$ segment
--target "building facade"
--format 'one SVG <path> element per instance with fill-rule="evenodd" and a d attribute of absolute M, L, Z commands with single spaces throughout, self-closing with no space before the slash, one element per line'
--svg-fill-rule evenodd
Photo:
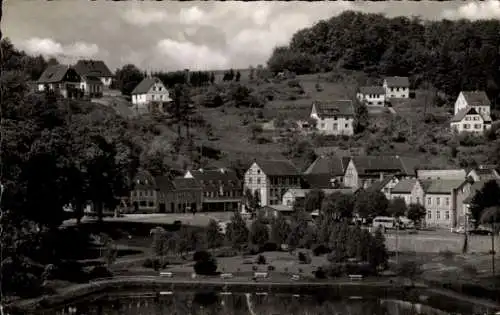
<path fill-rule="evenodd" d="M 310 118 L 314 119 L 316 122 L 316 128 L 320 133 L 328 135 L 343 135 L 350 136 L 354 134 L 353 124 L 354 120 L 354 108 L 351 100 L 339 100 L 337 101 L 321 102 L 317 101 L 313 102 Z"/>
<path fill-rule="evenodd" d="M 289 160 L 262 160 L 260 161 L 255 161 L 245 173 L 244 178 L 244 191 L 249 190 L 253 193 L 257 191 L 260 197 L 261 206 L 274 205 L 282 204 L 283 195 L 290 189 L 296 189 L 301 188 L 301 176 L 296 167 Z"/>
<path fill-rule="evenodd" d="M 410 90 L 410 86 L 408 77 L 399 77 L 388 77 L 384 79 L 383 83 L 383 87 L 385 91 L 385 98 L 409 98 Z"/>
<path fill-rule="evenodd" d="M 79 75 L 83 77 L 88 76 L 96 78 L 102 82 L 104 88 L 109 88 L 112 83 L 113 75 L 105 63 L 101 60 L 80 60 L 73 66 Z"/>
<path fill-rule="evenodd" d="M 209 170 L 200 169 L 198 170 L 190 170 L 185 173 L 184 178 L 193 178 L 201 185 L 203 192 L 202 211 L 207 212 L 215 212 L 236 211 L 240 209 L 243 197 L 243 189 L 241 181 L 238 178 L 236 172 L 228 169 L 220 168 L 221 169 Z"/>
<path fill-rule="evenodd" d="M 147 77 L 140 82 L 131 93 L 132 99 L 132 104 L 134 105 L 134 109 L 139 113 L 148 113 L 152 111 L 152 106 L 153 106 L 161 111 L 163 110 L 163 106 L 155 106 L 155 104 L 161 104 L 168 103 L 172 101 L 169 92 L 160 79 L 153 77 Z"/>
<path fill-rule="evenodd" d="M 83 91 L 81 87 L 82 78 L 74 69 L 66 65 L 53 65 L 47 67 L 40 77 L 37 82 L 38 92 L 48 91 L 52 91 L 65 98 L 79 98 L 83 96 Z"/>
<path fill-rule="evenodd" d="M 378 106 L 382 107 L 385 106 L 386 100 L 386 92 L 384 87 L 378 86 L 365 86 L 359 88 L 357 92 L 357 99 L 361 102 L 365 103 L 368 106 Z"/>
<path fill-rule="evenodd" d="M 491 118 L 491 103 L 488 97 L 484 91 L 461 91 L 454 105 L 454 116 L 450 123 L 451 130 L 458 133 L 464 132 L 477 133 L 482 133 L 491 128 L 492 119 Z"/>

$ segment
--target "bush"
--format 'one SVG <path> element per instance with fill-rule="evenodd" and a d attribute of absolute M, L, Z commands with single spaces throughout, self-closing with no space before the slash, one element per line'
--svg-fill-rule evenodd
<path fill-rule="evenodd" d="M 311 262 L 311 258 L 308 253 L 300 252 L 299 251 L 298 256 L 299 262 L 303 264 L 310 264 Z"/>
<path fill-rule="evenodd" d="M 266 264 L 266 257 L 263 255 L 259 255 L 257 258 L 257 264 Z"/>
<path fill-rule="evenodd" d="M 319 245 L 313 248 L 313 255 L 315 256 L 319 256 L 324 254 L 328 254 L 330 251 L 326 246 L 322 245 Z"/>
<path fill-rule="evenodd" d="M 323 269 L 322 267 L 318 267 L 314 272 L 313 270 L 314 276 L 318 279 L 326 279 L 327 277 L 326 273 Z"/>
<path fill-rule="evenodd" d="M 333 277 L 338 277 L 342 275 L 344 270 L 343 266 L 342 264 L 334 263 L 328 267 L 327 272 L 328 276 Z"/>
<path fill-rule="evenodd" d="M 275 269 L 276 268 L 272 265 L 269 265 L 268 267 L 268 271 L 274 271 Z"/>
<path fill-rule="evenodd" d="M 269 242 L 260 247 L 260 252 L 265 252 L 276 251 L 280 250 L 277 244 L 275 243 Z"/>
<path fill-rule="evenodd" d="M 202 260 L 199 260 L 195 262 L 194 269 L 195 273 L 201 275 L 213 275 L 216 273 L 217 267 L 217 263 L 215 259 L 210 255 L 208 256 L 204 256 Z"/>
<path fill-rule="evenodd" d="M 193 261 L 198 262 L 196 261 L 208 260 L 211 256 L 211 254 L 206 251 L 196 251 L 193 256 Z"/>
<path fill-rule="evenodd" d="M 167 267 L 168 263 L 166 261 L 162 263 L 159 259 L 152 259 L 148 258 L 144 260 L 143 264 L 142 264 L 144 268 L 150 268 L 156 270 L 162 269 Z"/>
<path fill-rule="evenodd" d="M 96 266 L 91 269 L 88 274 L 90 279 L 109 278 L 113 276 L 113 275 L 106 267 L 102 266 Z"/>

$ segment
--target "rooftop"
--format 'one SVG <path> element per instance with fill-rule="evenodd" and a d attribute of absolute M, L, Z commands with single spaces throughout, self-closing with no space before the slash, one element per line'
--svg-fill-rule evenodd
<path fill-rule="evenodd" d="M 155 77 L 146 77 L 148 78 L 144 78 L 134 89 L 131 94 L 143 94 L 148 93 L 151 87 L 156 83 L 161 83 L 161 80 Z"/>
<path fill-rule="evenodd" d="M 487 95 L 484 91 L 463 91 L 461 92 L 467 102 L 468 106 L 491 106 L 491 103 Z"/>
<path fill-rule="evenodd" d="M 318 116 L 324 118 L 338 116 L 354 116 L 354 108 L 351 100 L 336 100 L 334 101 L 314 101 L 313 104 L 316 110 Z"/>
<path fill-rule="evenodd" d="M 113 76 L 111 72 L 104 62 L 105 61 L 99 60 L 79 60 L 74 67 L 78 74 L 82 76 L 89 75 L 99 77 L 111 77 Z"/>
<path fill-rule="evenodd" d="M 359 92 L 365 95 L 368 94 L 377 94 L 375 95 L 385 94 L 385 91 L 383 87 L 381 86 L 361 86 L 363 87 L 359 87 Z"/>
<path fill-rule="evenodd" d="M 262 169 L 262 170 L 266 175 L 271 176 L 296 176 L 300 175 L 298 170 L 292 162 L 288 160 L 258 160 L 254 162 Z"/>
<path fill-rule="evenodd" d="M 59 65 L 52 65 L 47 67 L 38 80 L 39 83 L 52 83 L 61 82 L 65 76 L 67 72 L 70 67 L 66 65 L 62 65 L 58 64 Z"/>
<path fill-rule="evenodd" d="M 407 77 L 394 76 L 392 77 L 386 77 L 385 80 L 386 81 L 388 86 L 393 87 L 409 87 L 409 78 Z"/>

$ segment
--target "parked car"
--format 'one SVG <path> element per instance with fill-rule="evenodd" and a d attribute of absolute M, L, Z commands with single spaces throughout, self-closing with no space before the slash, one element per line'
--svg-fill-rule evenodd
<path fill-rule="evenodd" d="M 458 226 L 456 227 L 452 227 L 451 230 L 452 233 L 457 233 L 461 234 L 465 233 L 465 227 L 463 226 Z"/>
<path fill-rule="evenodd" d="M 402 216 L 398 218 L 399 223 L 399 227 L 402 229 L 414 229 L 415 227 L 414 221 L 407 218 L 407 217 Z"/>
<path fill-rule="evenodd" d="M 484 226 L 480 226 L 476 229 L 474 229 L 469 232 L 469 234 L 474 235 L 492 235 L 493 231 L 489 228 L 483 227 Z"/>

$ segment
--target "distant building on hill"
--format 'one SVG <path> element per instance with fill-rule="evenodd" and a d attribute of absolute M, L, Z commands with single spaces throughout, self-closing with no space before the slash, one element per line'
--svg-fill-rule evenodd
<path fill-rule="evenodd" d="M 164 85 L 161 80 L 155 77 L 146 77 L 135 87 L 131 94 L 132 98 L 132 103 L 136 111 L 140 114 L 144 113 L 148 113 L 154 110 L 164 111 L 163 104 L 168 103 L 172 101 L 168 89 Z"/>
<path fill-rule="evenodd" d="M 408 77 L 403 77 L 395 76 L 393 77 L 386 77 L 383 82 L 383 87 L 385 90 L 385 97 L 390 99 L 391 98 L 409 98 L 410 90 L 410 85 Z"/>
<path fill-rule="evenodd" d="M 482 134 L 491 128 L 492 121 L 491 116 L 491 102 L 484 91 L 461 91 L 455 103 L 454 110 L 454 116 L 451 120 L 450 125 L 452 131 L 458 133 L 466 132 L 471 133 Z"/>
<path fill-rule="evenodd" d="M 361 102 L 365 103 L 368 106 L 378 106 L 382 107 L 385 106 L 386 100 L 386 92 L 384 87 L 378 86 L 364 86 L 358 88 L 357 95 L 357 99 Z"/>
<path fill-rule="evenodd" d="M 316 121 L 316 128 L 320 133 L 328 135 L 341 135 L 352 136 L 354 133 L 353 123 L 354 125 L 354 108 L 351 100 L 338 100 L 336 101 L 317 101 L 313 102 L 310 117 Z"/>

